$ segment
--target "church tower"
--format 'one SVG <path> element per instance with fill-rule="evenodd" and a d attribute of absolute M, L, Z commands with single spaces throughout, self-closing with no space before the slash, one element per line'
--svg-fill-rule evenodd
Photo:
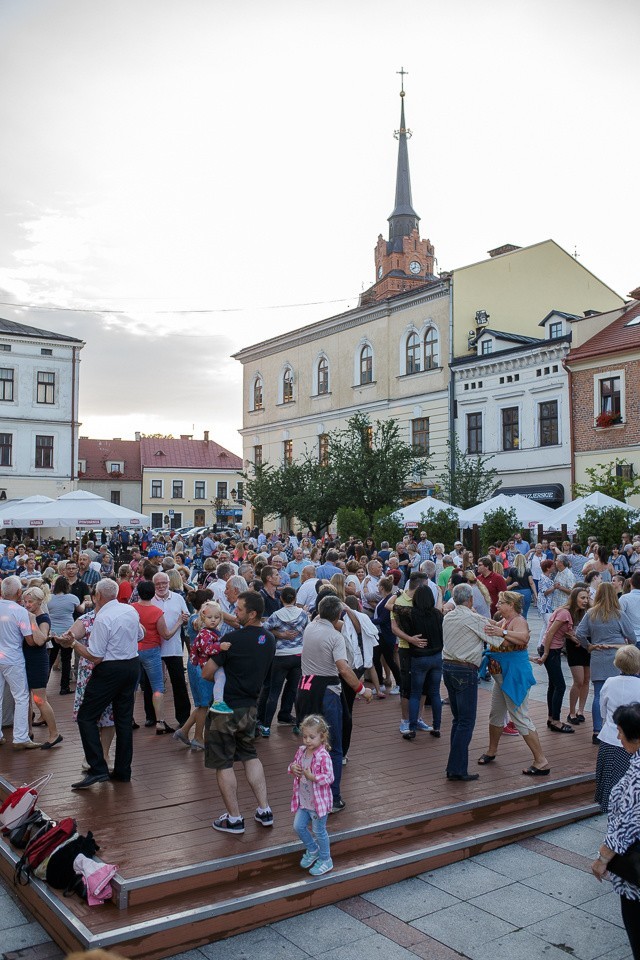
<path fill-rule="evenodd" d="M 437 279 L 434 274 L 434 248 L 430 241 L 421 239 L 419 233 L 420 218 L 413 208 L 408 153 L 408 141 L 412 134 L 406 126 L 404 102 L 405 93 L 403 84 L 405 71 L 401 70 L 402 83 L 400 95 L 401 101 L 400 127 L 394 135 L 398 141 L 398 155 L 396 181 L 395 206 L 389 218 L 389 239 L 385 240 L 380 233 L 374 252 L 376 277 L 375 284 L 361 295 L 360 304 L 365 305 L 415 288 Z"/>

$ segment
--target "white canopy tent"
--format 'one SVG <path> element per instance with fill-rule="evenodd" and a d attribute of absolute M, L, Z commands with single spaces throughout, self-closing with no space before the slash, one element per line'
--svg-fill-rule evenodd
<path fill-rule="evenodd" d="M 601 492 L 595 492 L 587 496 L 581 497 L 555 510 L 547 525 L 550 529 L 559 530 L 565 525 L 568 531 L 575 531 L 578 520 L 589 507 L 598 508 L 620 507 L 628 511 L 635 510 L 630 505 L 609 496 Z"/>
<path fill-rule="evenodd" d="M 474 524 L 481 525 L 486 514 L 500 508 L 509 510 L 513 508 L 518 518 L 519 524 L 523 527 L 535 526 L 540 523 L 547 526 L 554 513 L 551 509 L 533 500 L 518 494 L 509 496 L 504 494 L 498 494 L 489 500 L 461 512 L 459 520 L 462 529 L 472 528 Z"/>
<path fill-rule="evenodd" d="M 419 522 L 423 513 L 427 513 L 431 508 L 435 511 L 446 510 L 453 510 L 458 516 L 460 512 L 458 508 L 454 507 L 447 503 L 430 496 L 424 498 L 396 511 L 402 518 L 403 524 Z"/>
<path fill-rule="evenodd" d="M 16 504 L 13 509 L 8 509 L 0 515 L 0 525 L 5 527 L 22 528 L 53 528 L 57 527 L 76 528 L 80 527 L 89 528 L 123 526 L 128 527 L 141 527 L 149 522 L 149 517 L 108 501 L 101 497 L 88 491 L 76 490 L 63 495 L 56 500 L 45 498 L 28 498 Z"/>

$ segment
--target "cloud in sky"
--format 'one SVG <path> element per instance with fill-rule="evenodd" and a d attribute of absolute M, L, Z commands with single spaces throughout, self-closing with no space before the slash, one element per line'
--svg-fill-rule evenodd
<path fill-rule="evenodd" d="M 228 356 L 240 347 L 353 306 L 361 289 L 373 281 L 373 246 L 393 205 L 399 69 L 405 66 L 414 203 L 443 270 L 483 258 L 487 250 L 507 241 L 524 245 L 552 237 L 622 294 L 638 284 L 637 243 L 631 212 L 640 139 L 629 106 L 640 69 L 631 51 L 640 31 L 640 7 L 631 0 L 541 0 L 537 4 L 454 0 L 445 5 L 411 2 L 396 10 L 377 0 L 313 3 L 308 0 L 236 0 L 113 0 L 107 5 L 77 0 L 4 0 L 0 7 L 0 165 L 0 283 L 7 301 L 87 309 L 87 314 L 0 307 L 4 316 L 84 338 L 80 414 L 91 435 L 132 436 L 141 415 L 156 418 L 174 433 L 191 432 L 192 423 L 239 451 L 241 367 Z M 148 369 L 141 374 L 136 358 L 143 340 Z M 272 308 L 320 300 L 321 307 Z M 121 316 L 92 313 L 92 309 L 122 310 Z M 209 314 L 177 313 L 189 309 L 211 309 Z"/>

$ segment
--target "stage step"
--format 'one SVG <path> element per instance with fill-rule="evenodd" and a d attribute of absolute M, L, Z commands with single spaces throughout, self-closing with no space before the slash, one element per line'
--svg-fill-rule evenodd
<path fill-rule="evenodd" d="M 593 775 L 582 774 L 555 781 L 464 801 L 465 784 L 458 784 L 461 800 L 441 808 L 351 829 L 339 830 L 339 816 L 330 818 L 334 871 L 317 880 L 299 869 L 301 845 L 293 843 L 196 864 L 190 867 L 118 880 L 113 901 L 98 911 L 59 899 L 40 882 L 23 889 L 25 901 L 57 941 L 67 948 L 112 947 L 130 958 L 159 958 L 349 897 L 599 813 L 593 801 Z M 2 869 L 5 876 L 8 863 L 7 852 L 3 848 Z"/>

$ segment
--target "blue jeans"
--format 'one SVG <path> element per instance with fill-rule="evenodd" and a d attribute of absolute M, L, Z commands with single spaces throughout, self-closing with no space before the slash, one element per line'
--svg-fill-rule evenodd
<path fill-rule="evenodd" d="M 528 612 L 532 601 L 532 590 L 528 587 L 524 588 L 518 587 L 510 587 L 510 589 L 520 594 L 523 600 L 523 605 L 522 614 L 525 619 L 527 619 Z"/>
<path fill-rule="evenodd" d="M 468 771 L 468 750 L 475 726 L 477 706 L 478 682 L 479 678 L 478 669 L 472 666 L 445 660 L 443 664 L 443 675 L 452 714 L 450 749 L 446 772 L 450 775 L 466 775 Z"/>
<path fill-rule="evenodd" d="M 318 851 L 319 860 L 330 860 L 330 843 L 327 831 L 327 815 L 321 817 L 314 811 L 299 808 L 295 813 L 294 822 L 294 829 L 305 846 L 306 850 L 312 852 Z M 311 824 L 312 830 L 308 829 Z"/>
<path fill-rule="evenodd" d="M 343 752 L 342 743 L 342 732 L 343 714 L 341 697 L 328 689 L 324 693 L 322 713 L 329 728 L 331 747 L 330 755 L 332 762 L 334 777 L 332 792 L 334 801 L 341 799 L 340 788 L 341 781 Z"/>
<path fill-rule="evenodd" d="M 601 679 L 600 681 L 593 680 L 594 695 L 592 705 L 592 709 L 593 733 L 599 733 L 602 727 L 602 718 L 600 710 L 600 694 L 604 683 Z"/>
<path fill-rule="evenodd" d="M 439 652 L 417 657 L 412 655 L 410 664 L 411 674 L 411 688 L 409 702 L 409 728 L 413 731 L 417 730 L 417 725 L 420 709 L 420 701 L 426 680 L 428 697 L 431 703 L 433 715 L 433 728 L 439 731 L 441 723 L 442 706 L 440 694 L 440 685 L 442 677 L 442 654 Z"/>

